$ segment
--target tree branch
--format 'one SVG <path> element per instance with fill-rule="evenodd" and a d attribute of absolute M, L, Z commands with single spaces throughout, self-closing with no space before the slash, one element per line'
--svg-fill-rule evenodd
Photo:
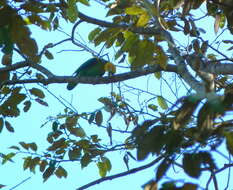
<path fill-rule="evenodd" d="M 134 168 L 125 172 L 124 172 L 110 176 L 101 178 L 97 180 L 91 182 L 83 186 L 78 188 L 77 190 L 83 190 L 97 184 L 104 182 L 104 181 L 111 180 L 121 177 L 131 174 L 135 173 L 148 168 L 152 166 L 158 162 L 163 158 L 163 154 L 162 156 L 158 157 L 154 160 L 148 164 L 137 168 Z"/>
<path fill-rule="evenodd" d="M 22 61 L 17 63 L 16 63 L 12 65 L 6 67 L 0 68 L 0 73 L 3 72 L 9 71 L 13 71 L 21 68 L 27 67 L 31 67 L 39 71 L 44 74 L 48 77 L 54 77 L 54 74 L 49 71 L 49 70 L 42 66 L 38 64 L 30 62 L 31 61 Z"/>
<path fill-rule="evenodd" d="M 123 81 L 126 80 L 131 79 L 150 74 L 156 72 L 162 71 L 173 72 L 177 72 L 177 67 L 174 65 L 167 65 L 166 69 L 162 69 L 159 65 L 156 65 L 152 66 L 148 66 L 148 67 L 129 72 L 124 73 L 115 75 L 108 77 L 83 77 L 63 76 L 57 76 L 53 75 L 48 77 L 48 79 L 35 79 L 15 80 L 9 80 L 2 82 L 2 85 L 24 84 L 35 83 L 49 84 L 56 83 L 60 83 L 75 82 L 87 84 L 106 84 Z"/>
<path fill-rule="evenodd" d="M 119 28 L 129 30 L 135 33 L 147 35 L 159 35 L 161 31 L 160 29 L 152 27 L 145 28 L 141 27 L 133 27 L 129 25 L 125 24 L 118 24 L 105 21 L 93 18 L 86 15 L 80 12 L 79 13 L 79 18 L 84 21 L 90 23 L 104 27 L 113 28 Z"/>

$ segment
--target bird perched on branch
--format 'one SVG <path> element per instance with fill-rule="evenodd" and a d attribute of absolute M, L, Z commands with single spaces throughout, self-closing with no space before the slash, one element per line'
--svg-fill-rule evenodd
<path fill-rule="evenodd" d="M 83 63 L 74 73 L 73 76 L 78 77 L 99 77 L 104 75 L 105 71 L 109 71 L 110 72 L 115 73 L 115 67 L 114 65 L 110 63 L 110 68 L 109 70 L 109 65 L 106 64 L 110 62 L 103 59 L 94 57 L 95 58 L 92 58 Z M 70 82 L 69 84 L 68 82 L 67 89 L 70 90 L 71 90 L 79 83 L 75 82 Z M 110 70 L 113 69 L 113 72 Z"/>

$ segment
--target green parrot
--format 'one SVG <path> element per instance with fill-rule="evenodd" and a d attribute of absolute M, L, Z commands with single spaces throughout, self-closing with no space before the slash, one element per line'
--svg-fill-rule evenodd
<path fill-rule="evenodd" d="M 105 71 L 105 64 L 109 62 L 103 59 L 97 58 L 91 58 L 85 62 L 74 72 L 73 76 L 78 77 L 98 77 L 104 75 Z M 71 90 L 79 83 L 75 82 L 70 82 L 69 84 L 68 82 L 67 89 L 70 90 Z"/>

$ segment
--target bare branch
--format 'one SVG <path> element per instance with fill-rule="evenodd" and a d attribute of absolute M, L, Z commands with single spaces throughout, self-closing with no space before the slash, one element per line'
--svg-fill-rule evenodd
<path fill-rule="evenodd" d="M 75 82 L 87 84 L 106 84 L 123 81 L 130 79 L 131 79 L 146 75 L 156 72 L 161 71 L 173 72 L 177 72 L 177 67 L 174 65 L 167 65 L 166 69 L 161 68 L 159 65 L 153 65 L 155 66 L 151 66 L 133 71 L 115 75 L 108 77 L 83 77 L 63 76 L 57 76 L 53 75 L 48 77 L 48 79 L 35 79 L 15 80 L 8 80 L 3 82 L 2 85 L 4 85 L 9 84 L 7 85 L 20 84 L 39 83 L 45 84 L 60 83 Z M 41 68 L 35 68 L 41 71 L 42 72 Z"/>
<path fill-rule="evenodd" d="M 127 176 L 127 175 L 135 173 L 148 168 L 152 166 L 161 160 L 164 156 L 162 155 L 158 157 L 154 160 L 148 164 L 137 168 L 134 168 L 125 172 L 124 172 L 110 176 L 101 178 L 97 180 L 91 182 L 83 186 L 78 188 L 77 190 L 83 190 L 92 186 L 103 182 L 108 180 L 112 180 L 120 177 Z"/>
<path fill-rule="evenodd" d="M 12 71 L 22 68 L 27 67 L 31 67 L 39 71 L 44 74 L 48 77 L 52 77 L 54 76 L 53 73 L 52 74 L 49 70 L 42 66 L 38 64 L 30 62 L 31 61 L 23 61 L 16 63 L 12 65 L 6 67 L 0 68 L 0 73 L 3 72 L 8 71 Z"/>
<path fill-rule="evenodd" d="M 80 19 L 86 22 L 98 25 L 103 27 L 114 28 L 119 28 L 129 30 L 135 33 L 141 34 L 154 35 L 159 35 L 161 31 L 160 29 L 152 27 L 145 28 L 141 27 L 133 27 L 129 25 L 125 24 L 118 24 L 105 21 L 93 18 L 86 15 L 80 12 L 79 11 L 79 15 L 78 15 Z"/>

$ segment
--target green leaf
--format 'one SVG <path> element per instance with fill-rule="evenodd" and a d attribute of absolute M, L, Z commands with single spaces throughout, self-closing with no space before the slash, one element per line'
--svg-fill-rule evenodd
<path fill-rule="evenodd" d="M 54 59 L 53 55 L 50 51 L 46 50 L 44 53 L 44 55 L 45 55 L 47 59 L 51 60 Z"/>
<path fill-rule="evenodd" d="M 5 121 L 5 125 L 6 129 L 10 132 L 14 132 L 14 129 L 11 124 L 7 121 Z"/>
<path fill-rule="evenodd" d="M 40 163 L 40 171 L 43 172 L 44 172 L 45 169 L 48 164 L 49 163 L 45 160 L 42 160 Z"/>
<path fill-rule="evenodd" d="M 19 142 L 19 143 L 24 149 L 28 150 L 29 148 L 29 144 L 28 144 L 24 142 Z"/>
<path fill-rule="evenodd" d="M 87 6 L 90 6 L 89 1 L 90 0 L 78 0 L 79 2 Z"/>
<path fill-rule="evenodd" d="M 99 170 L 99 174 L 101 177 L 105 177 L 107 173 L 107 171 L 104 163 L 103 162 L 99 162 L 98 161 L 97 166 Z"/>
<path fill-rule="evenodd" d="M 12 158 L 17 154 L 12 152 L 11 153 L 7 153 L 9 154 L 3 156 L 2 164 L 4 164 L 9 161 L 13 162 L 11 158 Z"/>
<path fill-rule="evenodd" d="M 52 129 L 54 132 L 58 130 L 58 122 L 56 121 L 55 120 L 52 124 Z"/>
<path fill-rule="evenodd" d="M 233 132 L 227 132 L 224 134 L 226 138 L 226 145 L 227 149 L 232 156 L 233 154 Z"/>
<path fill-rule="evenodd" d="M 102 124 L 103 120 L 103 116 L 101 111 L 98 111 L 95 116 L 95 121 L 98 126 L 100 126 Z"/>
<path fill-rule="evenodd" d="M 185 153 L 183 157 L 183 168 L 185 172 L 186 173 L 190 176 L 196 178 L 198 178 L 201 174 L 201 160 L 198 154 L 193 154 Z"/>
<path fill-rule="evenodd" d="M 101 157 L 101 159 L 104 164 L 107 171 L 110 171 L 112 167 L 110 160 L 106 157 Z"/>
<path fill-rule="evenodd" d="M 23 111 L 26 112 L 30 109 L 31 105 L 31 101 L 26 101 L 25 100 L 24 105 Z"/>
<path fill-rule="evenodd" d="M 33 88 L 29 90 L 30 93 L 35 96 L 42 99 L 46 96 L 45 95 L 43 91 L 37 88 Z"/>
<path fill-rule="evenodd" d="M 23 168 L 25 171 L 28 167 L 29 168 L 31 160 L 32 160 L 31 156 L 27 156 L 29 157 L 24 158 Z"/>
<path fill-rule="evenodd" d="M 68 6 L 67 11 L 67 17 L 69 21 L 73 23 L 77 20 L 78 16 L 78 9 L 76 4 L 76 0 L 68 0 L 67 3 Z"/>
<path fill-rule="evenodd" d="M 71 133 L 72 134 L 76 136 L 77 137 L 83 138 L 87 135 L 86 134 L 83 128 L 79 127 L 77 128 L 72 128 Z"/>
<path fill-rule="evenodd" d="M 21 149 L 17 146 L 11 146 L 8 148 L 16 150 L 20 150 Z"/>
<path fill-rule="evenodd" d="M 165 110 L 168 109 L 168 106 L 165 100 L 162 96 L 157 96 L 157 100 L 160 107 Z"/>
<path fill-rule="evenodd" d="M 161 72 L 155 72 L 154 75 L 157 79 L 160 79 L 161 77 Z"/>
<path fill-rule="evenodd" d="M 53 175 L 54 171 L 55 171 L 55 167 L 51 167 L 51 166 L 47 168 L 43 174 L 43 182 L 47 181 L 50 176 Z"/>
<path fill-rule="evenodd" d="M 83 168 L 87 166 L 92 160 L 90 155 L 87 153 L 85 153 L 83 157 L 82 157 L 80 161 L 81 165 L 81 168 Z"/>
<path fill-rule="evenodd" d="M 158 109 L 158 107 L 157 106 L 153 104 L 149 104 L 148 107 L 149 108 L 154 111 L 157 111 Z"/>
<path fill-rule="evenodd" d="M 74 148 L 68 151 L 68 155 L 70 160 L 75 160 L 79 158 L 80 158 L 81 154 L 81 150 L 83 149 L 78 148 Z"/>
<path fill-rule="evenodd" d="M 117 36 L 117 35 L 120 31 L 120 29 L 118 28 L 109 28 L 105 30 L 98 34 L 94 40 L 95 46 L 98 46 L 100 43 L 105 41 L 107 43 L 108 47 L 112 46 L 110 45 L 113 44 Z M 110 39 L 114 38 L 114 40 L 113 41 Z"/>
<path fill-rule="evenodd" d="M 143 13 L 145 14 L 141 14 L 138 20 L 136 25 L 139 27 L 142 27 L 146 25 L 146 23 L 147 25 L 150 19 L 150 15 L 149 17 L 148 13 Z"/>
<path fill-rule="evenodd" d="M 137 15 L 146 13 L 146 11 L 140 7 L 136 6 L 132 6 L 134 7 L 130 7 L 125 9 L 125 13 L 129 15 Z"/>
<path fill-rule="evenodd" d="M 66 170 L 61 166 L 60 166 L 56 169 L 55 174 L 58 178 L 62 178 L 62 177 L 66 178 L 68 174 Z"/>
<path fill-rule="evenodd" d="M 89 41 L 94 42 L 92 41 L 96 38 L 97 34 L 98 36 L 101 31 L 101 28 L 98 27 L 96 28 L 89 33 L 88 37 Z"/>
<path fill-rule="evenodd" d="M 95 112 L 93 112 L 93 114 L 92 112 L 89 118 L 88 121 L 89 125 L 90 124 L 94 121 L 95 117 Z"/>
<path fill-rule="evenodd" d="M 32 142 L 34 143 L 29 143 L 28 145 L 30 149 L 36 152 L 37 151 L 37 147 L 36 143 Z"/>

